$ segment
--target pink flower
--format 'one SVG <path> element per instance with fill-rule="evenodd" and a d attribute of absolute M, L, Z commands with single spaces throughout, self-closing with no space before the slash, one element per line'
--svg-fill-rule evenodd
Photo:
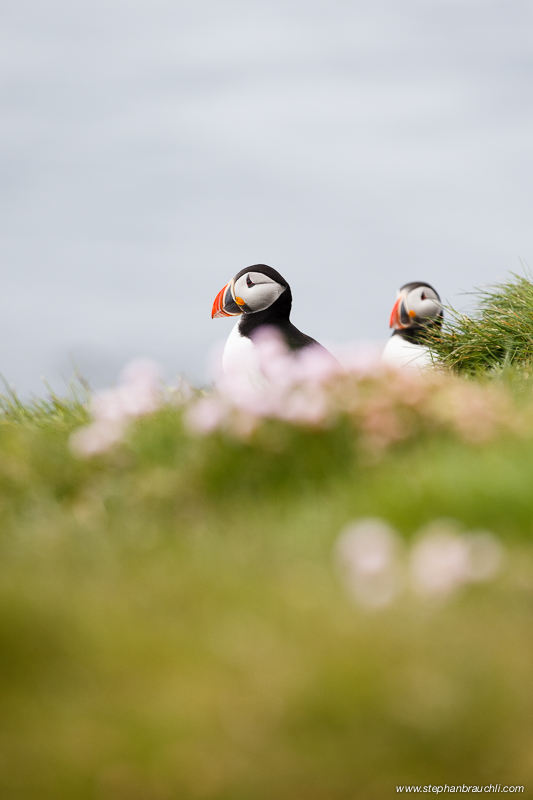
<path fill-rule="evenodd" d="M 340 363 L 343 370 L 348 373 L 362 378 L 383 373 L 383 366 L 381 362 L 381 355 L 382 347 L 374 343 L 362 341 L 334 348 L 334 354 Z"/>
<path fill-rule="evenodd" d="M 159 389 L 161 380 L 161 368 L 157 363 L 149 359 L 139 358 L 131 361 L 124 367 L 119 376 L 119 383 L 125 387 L 134 388 L 155 392 Z"/>
<path fill-rule="evenodd" d="M 94 421 L 89 425 L 74 432 L 71 438 L 71 446 L 78 455 L 89 456 L 108 450 L 121 439 L 126 429 L 126 423 L 133 418 L 156 411 L 160 403 L 160 370 L 157 364 L 147 359 L 139 359 L 129 363 L 120 374 L 118 387 L 94 394 L 90 406 L 90 411 Z"/>
<path fill-rule="evenodd" d="M 452 520 L 437 520 L 421 532 L 417 541 L 412 549 L 410 563 L 413 587 L 419 595 L 439 597 L 448 597 L 466 583 L 489 581 L 496 577 L 502 566 L 504 551 L 503 546 L 492 533 L 485 531 L 474 531 L 461 536 L 458 532 L 458 525 Z"/>
<path fill-rule="evenodd" d="M 296 376 L 295 361 L 281 335 L 274 327 L 264 326 L 258 330 L 254 337 L 253 342 L 257 351 L 260 369 L 270 386 L 275 386 L 281 389 L 286 389 L 295 383 Z"/>
<path fill-rule="evenodd" d="M 201 398 L 188 408 L 185 418 L 186 424 L 194 431 L 199 433 L 208 434 L 216 430 L 221 426 L 225 419 L 227 414 L 227 410 L 220 398 L 213 396 L 209 396 Z"/>
<path fill-rule="evenodd" d="M 418 595 L 422 595 L 446 597 L 450 595 L 469 579 L 469 550 L 465 539 L 457 534 L 455 525 L 444 520 L 435 522 L 424 531 L 413 547 L 411 553 L 410 564 L 413 587 Z"/>
<path fill-rule="evenodd" d="M 295 423 L 314 425 L 319 425 L 325 422 L 328 415 L 329 407 L 326 393 L 314 387 L 304 385 L 300 387 L 293 389 L 284 399 L 277 412 L 277 416 L 282 419 Z"/>
<path fill-rule="evenodd" d="M 113 446 L 120 441 L 124 432 L 124 423 L 119 420 L 104 420 L 102 419 L 85 426 L 73 432 L 70 438 L 70 446 L 74 453 L 80 456 L 88 457 L 108 451 Z"/>
<path fill-rule="evenodd" d="M 120 374 L 118 386 L 95 395 L 92 400 L 91 409 L 93 417 L 97 420 L 122 420 L 146 414 L 155 411 L 159 404 L 160 372 L 158 365 L 147 359 L 139 359 L 129 363 Z"/>
<path fill-rule="evenodd" d="M 399 412 L 392 399 L 385 394 L 373 396 L 362 406 L 360 426 L 364 437 L 364 443 L 372 450 L 382 450 L 394 443 L 408 437 L 411 429 L 406 420 L 401 418 Z"/>
<path fill-rule="evenodd" d="M 307 383 L 325 384 L 342 371 L 341 365 L 337 361 L 328 351 L 318 346 L 310 346 L 298 352 L 294 358 L 295 364 L 295 371 L 298 382 Z"/>
<path fill-rule="evenodd" d="M 400 540 L 395 531 L 385 522 L 376 518 L 369 518 L 360 520 L 347 526 L 340 536 L 336 546 L 336 553 L 348 590 L 361 605 L 371 608 L 380 608 L 391 604 L 401 591 L 402 583 L 400 557 Z"/>
<path fill-rule="evenodd" d="M 508 399 L 497 387 L 486 385 L 477 385 L 458 379 L 448 379 L 441 387 L 440 392 L 435 393 L 427 411 L 436 419 L 450 426 L 466 441 L 474 443 L 481 443 L 490 439 L 502 430 L 520 431 L 520 426 L 516 411 L 511 405 Z"/>

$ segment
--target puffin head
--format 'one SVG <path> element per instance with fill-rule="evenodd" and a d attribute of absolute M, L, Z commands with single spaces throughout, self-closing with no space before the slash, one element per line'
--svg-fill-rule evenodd
<path fill-rule="evenodd" d="M 289 284 L 277 271 L 266 265 L 258 264 L 246 268 L 237 273 L 223 288 L 216 296 L 212 309 L 212 318 L 219 317 L 253 314 L 271 309 L 283 295 L 283 306 L 288 318 L 292 300 Z"/>
<path fill-rule="evenodd" d="M 393 308 L 390 319 L 390 327 L 396 330 L 419 329 L 430 324 L 441 325 L 443 316 L 442 304 L 439 295 L 433 287 L 424 282 L 411 282 L 402 286 L 398 293 L 398 298 Z"/>

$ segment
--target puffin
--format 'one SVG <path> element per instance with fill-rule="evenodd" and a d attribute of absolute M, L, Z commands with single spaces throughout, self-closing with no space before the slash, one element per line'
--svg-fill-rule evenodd
<path fill-rule="evenodd" d="M 256 264 L 241 270 L 217 294 L 212 307 L 212 318 L 225 317 L 239 317 L 227 340 L 222 357 L 222 367 L 225 375 L 246 372 L 252 379 L 260 377 L 259 359 L 254 342 L 254 338 L 260 328 L 267 326 L 277 332 L 290 351 L 301 351 L 307 348 L 316 348 L 335 361 L 334 357 L 318 342 L 295 327 L 290 320 L 292 301 L 291 287 L 278 271 L 265 264 Z"/>
<path fill-rule="evenodd" d="M 424 332 L 430 326 L 441 327 L 443 318 L 442 304 L 438 293 L 430 284 L 420 281 L 414 281 L 406 284 L 401 287 L 390 317 L 390 327 L 394 330 L 385 347 L 381 359 L 383 364 L 394 367 L 421 370 L 434 365 L 428 348 L 421 341 Z"/>

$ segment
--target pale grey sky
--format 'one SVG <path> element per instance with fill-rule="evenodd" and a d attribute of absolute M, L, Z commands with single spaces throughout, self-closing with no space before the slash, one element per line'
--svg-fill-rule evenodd
<path fill-rule="evenodd" d="M 460 292 L 520 269 L 519 257 L 533 264 L 533 4 L 526 0 L 205 0 L 0 0 L 0 265 L 0 372 L 23 392 L 42 391 L 39 376 L 44 374 L 57 388 L 69 370 L 69 353 L 96 387 L 110 382 L 127 358 L 147 355 L 162 362 L 168 378 L 181 371 L 201 381 L 211 344 L 226 337 L 233 321 L 209 319 L 213 297 L 232 275 L 248 264 L 268 263 L 284 274 L 294 290 L 293 322 L 322 342 L 387 338 L 389 315 L 398 285 L 411 280 L 428 279 L 450 302 L 465 304 Z"/>

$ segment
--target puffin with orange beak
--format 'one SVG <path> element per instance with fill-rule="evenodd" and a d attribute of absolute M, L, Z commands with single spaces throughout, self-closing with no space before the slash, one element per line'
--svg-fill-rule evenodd
<path fill-rule="evenodd" d="M 299 330 L 289 321 L 292 304 L 292 296 L 290 287 L 286 280 L 272 267 L 262 264 L 258 264 L 246 268 L 237 273 L 218 293 L 213 304 L 212 318 L 225 317 L 239 317 L 229 336 L 224 349 L 222 364 L 225 373 L 243 369 L 252 372 L 257 372 L 259 363 L 253 342 L 254 336 L 261 327 L 266 326 L 274 329 L 282 338 L 289 349 L 295 351 L 310 347 L 324 348 L 312 338 Z"/>
<path fill-rule="evenodd" d="M 390 328 L 394 328 L 393 333 L 384 349 L 382 356 L 382 363 L 393 367 L 417 369 L 422 369 L 433 364 L 428 348 L 422 343 L 423 333 L 430 326 L 441 327 L 443 318 L 442 304 L 439 295 L 432 286 L 424 282 L 410 282 L 401 287 L 390 317 Z"/>

